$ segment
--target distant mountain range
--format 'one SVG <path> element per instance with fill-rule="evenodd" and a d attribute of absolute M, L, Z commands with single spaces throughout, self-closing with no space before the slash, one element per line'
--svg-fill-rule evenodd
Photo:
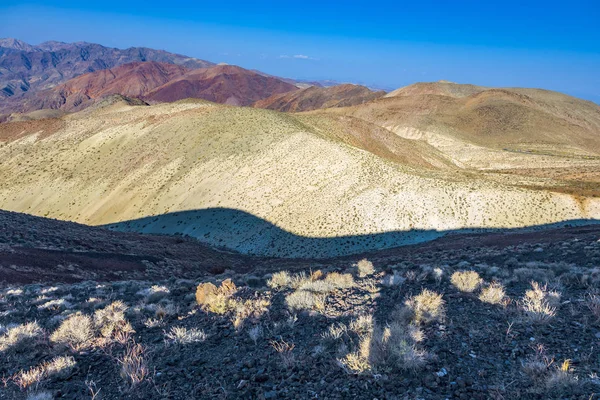
<path fill-rule="evenodd" d="M 34 46 L 16 39 L 0 39 L 0 121 L 8 119 L 14 113 L 21 114 L 41 110 L 57 110 L 61 112 L 71 112 L 81 110 L 97 102 L 105 96 L 114 95 L 140 99 L 149 103 L 177 101 L 186 98 L 197 98 L 230 105 L 249 106 L 269 98 L 274 98 L 265 104 L 265 108 L 305 111 L 324 107 L 360 104 L 366 100 L 380 97 L 383 93 L 376 94 L 365 87 L 344 85 L 339 89 L 331 90 L 332 81 L 315 82 L 301 81 L 273 76 L 262 72 L 229 65 L 221 65 L 185 56 L 147 48 L 131 48 L 122 50 L 85 42 L 69 43 L 49 41 Z M 296 93 L 288 97 L 276 97 L 286 93 Z M 44 113 L 37 115 L 47 116 L 51 114 Z"/>

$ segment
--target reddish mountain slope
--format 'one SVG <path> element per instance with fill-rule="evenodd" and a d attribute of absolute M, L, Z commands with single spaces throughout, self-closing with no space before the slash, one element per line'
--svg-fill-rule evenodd
<path fill-rule="evenodd" d="M 255 103 L 253 107 L 270 109 L 279 111 L 294 112 L 308 111 L 323 108 L 352 106 L 361 104 L 384 96 L 386 92 L 374 92 L 363 86 L 348 84 L 344 84 L 325 88 L 313 86 L 305 89 L 297 90 L 293 92 L 281 94 L 276 94 L 268 98 Z"/>
<path fill-rule="evenodd" d="M 102 70 L 80 76 L 54 88 L 40 92 L 34 97 L 23 102 L 21 111 L 25 112 L 42 109 L 60 109 L 66 111 L 77 111 L 92 105 L 95 100 L 108 95 L 117 94 L 128 97 L 141 98 L 150 91 L 177 77 L 184 75 L 189 69 L 174 64 L 151 62 L 134 62 L 110 69 Z"/>
<path fill-rule="evenodd" d="M 215 67 L 193 70 L 180 77 L 168 82 L 145 96 L 146 101 L 171 102 L 186 98 L 199 98 L 219 103 L 234 105 L 246 106 L 275 94 L 285 93 L 298 89 L 293 85 L 273 77 L 264 76 L 255 72 L 231 65 L 221 65 Z"/>

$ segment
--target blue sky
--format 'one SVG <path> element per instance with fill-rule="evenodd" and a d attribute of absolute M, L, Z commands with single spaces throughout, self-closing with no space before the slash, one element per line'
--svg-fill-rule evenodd
<path fill-rule="evenodd" d="M 291 3 L 284 1 L 180 1 L 171 3 L 151 0 L 105 0 L 101 2 L 63 1 L 23 1 L 3 0 L 0 6 L 0 37 L 15 37 L 34 44 L 47 40 L 88 41 L 116 47 L 143 46 L 163 49 L 217 62 L 225 62 L 282 76 L 309 79 L 328 79 L 357 82 L 393 88 L 419 81 L 447 80 L 493 86 L 537 87 L 561 91 L 600 103 L 600 0 L 544 1 L 432 1 L 333 2 L 306 0 Z"/>

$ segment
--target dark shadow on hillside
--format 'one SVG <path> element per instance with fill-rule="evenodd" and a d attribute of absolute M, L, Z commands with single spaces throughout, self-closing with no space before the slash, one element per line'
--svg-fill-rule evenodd
<path fill-rule="evenodd" d="M 441 231 L 433 230 L 424 230 L 394 231 L 370 234 L 332 237 L 307 237 L 291 233 L 265 220 L 244 211 L 225 208 L 211 208 L 207 209 L 183 211 L 105 225 L 110 230 L 168 235 L 179 234 L 195 238 L 208 245 L 234 250 L 244 254 L 296 258 L 325 258 L 356 254 L 430 241 L 449 234 L 484 232 L 495 232 L 508 231 L 513 232 L 554 228 L 564 226 L 578 226 L 599 223 L 599 220 L 574 220 L 525 228 L 509 229 L 481 229 L 473 228 Z"/>

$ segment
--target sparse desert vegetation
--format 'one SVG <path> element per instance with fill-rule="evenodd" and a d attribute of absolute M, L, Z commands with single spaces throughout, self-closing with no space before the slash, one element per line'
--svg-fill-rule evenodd
<path fill-rule="evenodd" d="M 270 398 L 303 398 L 308 387 L 320 397 L 385 398 L 400 392 L 415 398 L 440 399 L 453 398 L 594 399 L 598 389 L 598 292 L 600 280 L 591 263 L 600 260 L 600 243 L 596 234 L 552 242 L 521 244 L 516 252 L 513 246 L 481 245 L 467 252 L 450 240 L 444 251 L 426 246 L 376 260 L 378 268 L 362 275 L 352 260 L 333 260 L 331 265 L 307 263 L 302 269 L 290 263 L 283 269 L 247 274 L 230 271 L 198 278 L 145 281 L 84 282 L 68 284 L 12 284 L 0 288 L 0 339 L 2 390 L 10 399 L 53 398 L 59 390 L 67 398 Z M 586 255 L 574 264 L 557 263 L 553 249 Z M 68 298 L 69 307 L 38 307 L 49 302 L 60 303 Z"/>

